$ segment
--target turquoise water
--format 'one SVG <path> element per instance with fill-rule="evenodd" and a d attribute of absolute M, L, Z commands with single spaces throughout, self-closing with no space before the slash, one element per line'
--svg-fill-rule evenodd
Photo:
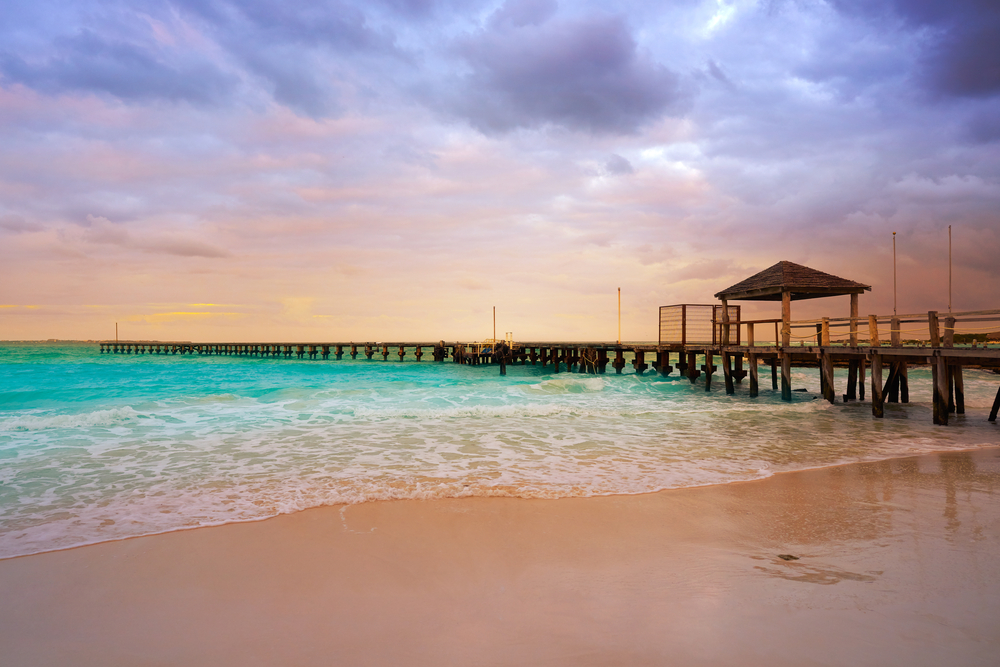
<path fill-rule="evenodd" d="M 0 352 L 0 558 L 106 540 L 191 527 L 258 519 L 315 506 L 389 499 L 484 495 L 546 498 L 631 493 L 761 478 L 777 472 L 947 449 L 996 445 L 1000 430 L 985 421 L 1000 375 L 966 370 L 967 414 L 946 428 L 931 425 L 929 372 L 911 370 L 911 405 L 888 405 L 885 420 L 872 419 L 869 404 L 831 405 L 818 399 L 818 370 L 794 371 L 795 401 L 785 405 L 767 388 L 750 400 L 746 381 L 726 397 L 719 375 L 707 394 L 702 383 L 648 373 L 598 376 L 552 372 L 551 367 L 513 366 L 504 378 L 491 366 L 468 367 L 451 363 L 266 359 L 226 357 L 101 355 L 96 344 L 6 344 Z M 846 380 L 839 371 L 838 392 L 843 393 Z"/>

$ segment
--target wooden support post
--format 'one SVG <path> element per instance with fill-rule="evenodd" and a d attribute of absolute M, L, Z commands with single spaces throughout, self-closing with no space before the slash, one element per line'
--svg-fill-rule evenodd
<path fill-rule="evenodd" d="M 954 317 L 949 316 L 945 318 L 945 325 L 942 338 L 943 338 L 943 347 L 948 348 L 954 348 L 954 343 L 955 325 L 956 321 Z"/>
<path fill-rule="evenodd" d="M 832 355 L 828 353 L 821 354 L 821 363 L 824 365 L 827 390 L 826 400 L 832 404 L 836 402 L 835 374 Z"/>
<path fill-rule="evenodd" d="M 872 352 L 871 357 L 872 361 L 871 370 L 871 380 L 872 410 L 873 416 L 880 418 L 884 417 L 883 385 L 882 384 L 882 357 L 880 353 L 876 352 Z"/>
<path fill-rule="evenodd" d="M 782 400 L 790 402 L 792 399 L 792 395 L 790 377 L 790 367 L 791 355 L 787 352 L 782 352 L 780 356 L 781 366 L 781 396 Z"/>
<path fill-rule="evenodd" d="M 685 375 L 688 368 L 688 364 L 686 358 L 684 350 L 680 350 L 678 353 L 678 357 L 677 368 L 681 375 Z"/>
<path fill-rule="evenodd" d="M 365 345 L 365 354 L 368 360 L 371 360 L 372 356 L 373 356 L 374 352 L 373 346 L 369 345 Z"/>
<path fill-rule="evenodd" d="M 956 410 L 957 414 L 965 414 L 964 387 L 964 383 L 962 367 L 961 365 L 951 366 L 954 383 Z"/>
<path fill-rule="evenodd" d="M 777 358 L 772 358 L 770 361 L 770 366 L 772 385 L 772 391 L 778 391 L 777 366 L 778 362 Z"/>
<path fill-rule="evenodd" d="M 933 360 L 932 370 L 933 386 L 933 423 L 940 425 L 948 425 L 948 420 L 947 393 L 948 395 L 947 378 L 948 372 L 944 358 L 936 355 Z"/>
<path fill-rule="evenodd" d="M 903 361 L 898 364 L 898 380 L 900 395 L 900 402 L 904 404 L 909 404 L 908 381 L 908 367 L 907 362 Z"/>
<path fill-rule="evenodd" d="M 815 344 L 818 346 L 822 345 L 822 324 L 820 323 L 815 325 L 816 333 L 816 337 Z"/>
<path fill-rule="evenodd" d="M 625 365 L 624 354 L 622 348 L 616 348 L 616 352 L 615 359 L 612 365 L 616 370 L 616 374 L 621 374 L 623 369 Z"/>
<path fill-rule="evenodd" d="M 880 342 L 877 318 L 875 315 L 869 315 L 870 347 L 879 347 L 881 343 Z"/>
<path fill-rule="evenodd" d="M 560 364 L 562 360 L 562 350 L 559 348 L 551 348 L 551 360 L 553 363 L 553 369 L 555 373 L 560 373 Z"/>
<path fill-rule="evenodd" d="M 400 345 L 398 351 L 399 360 L 401 363 L 404 359 L 405 355 L 405 350 L 404 346 Z"/>
<path fill-rule="evenodd" d="M 727 352 L 722 352 L 722 360 L 724 376 L 726 395 L 732 395 L 735 393 L 731 363 L 732 365 L 731 355 Z"/>
<path fill-rule="evenodd" d="M 336 345 L 335 348 L 335 352 L 336 360 L 342 360 L 343 354 L 343 346 L 341 345 Z"/>
<path fill-rule="evenodd" d="M 988 421 L 995 422 L 1000 411 L 1000 387 L 999 387 L 989 415 Z"/>
<path fill-rule="evenodd" d="M 781 343 L 782 347 L 788 347 L 790 344 L 791 336 L 790 332 L 791 310 L 790 306 L 791 294 L 789 291 L 782 291 L 782 316 Z"/>
<path fill-rule="evenodd" d="M 859 362 L 857 359 L 851 358 L 848 363 L 849 364 L 848 373 L 847 393 L 843 396 L 845 401 L 852 401 L 857 399 L 857 382 L 858 378 Z"/>
<path fill-rule="evenodd" d="M 350 349 L 350 353 L 352 360 L 356 359 L 358 352 L 358 346 L 354 344 L 351 344 Z"/>
<path fill-rule="evenodd" d="M 883 389 L 883 392 L 886 397 L 886 402 L 891 403 L 899 403 L 899 371 L 898 362 L 891 362 L 889 376 Z"/>
<path fill-rule="evenodd" d="M 687 370 L 688 378 L 692 384 L 699 378 L 700 372 L 697 368 L 696 361 L 697 354 L 694 352 L 687 352 Z"/>
<path fill-rule="evenodd" d="M 756 356 L 754 353 L 748 353 L 748 361 L 750 377 L 750 386 L 749 393 L 750 397 L 757 397 L 759 390 L 759 375 L 758 364 Z"/>
<path fill-rule="evenodd" d="M 955 389 L 954 376 L 954 366 L 946 363 L 948 385 L 947 389 L 948 399 L 948 413 L 956 413 Z"/>
<path fill-rule="evenodd" d="M 941 346 L 938 312 L 936 311 L 928 311 L 928 320 L 931 346 L 936 348 Z"/>
<path fill-rule="evenodd" d="M 711 381 L 714 370 L 713 363 L 713 355 L 711 351 L 707 350 L 705 352 L 705 364 L 703 368 L 706 375 L 705 390 L 707 392 L 711 390 Z"/>
<path fill-rule="evenodd" d="M 417 362 L 420 362 L 423 355 L 422 348 L 422 346 L 416 346 L 415 351 L 415 357 Z"/>
<path fill-rule="evenodd" d="M 858 363 L 858 399 L 863 401 L 865 397 L 865 387 L 866 363 L 865 359 L 860 359 Z"/>
<path fill-rule="evenodd" d="M 637 375 L 642 375 L 648 367 L 644 359 L 644 351 L 637 349 L 633 350 L 634 355 L 633 366 Z"/>
<path fill-rule="evenodd" d="M 730 321 L 728 307 L 728 303 L 726 299 L 721 299 L 723 315 L 722 320 L 722 335 L 721 346 L 727 346 L 730 344 Z"/>
<path fill-rule="evenodd" d="M 747 372 L 743 368 L 743 359 L 744 357 L 743 353 L 735 353 L 733 356 L 733 361 L 734 365 L 732 373 L 733 373 L 733 377 L 736 383 L 741 383 L 743 379 L 747 376 Z"/>
<path fill-rule="evenodd" d="M 890 323 L 890 345 L 893 347 L 902 347 L 901 328 L 901 323 L 899 317 L 892 317 Z"/>
<path fill-rule="evenodd" d="M 831 346 L 830 333 L 829 317 L 823 317 L 821 324 L 821 340 L 820 344 L 823 346 Z"/>
<path fill-rule="evenodd" d="M 855 293 L 850 295 L 850 335 L 849 342 L 851 347 L 858 347 L 858 326 L 859 304 L 859 295 Z"/>
<path fill-rule="evenodd" d="M 602 348 L 597 353 L 597 360 L 598 372 L 602 374 L 606 373 L 606 366 L 608 365 L 609 361 L 607 350 Z"/>

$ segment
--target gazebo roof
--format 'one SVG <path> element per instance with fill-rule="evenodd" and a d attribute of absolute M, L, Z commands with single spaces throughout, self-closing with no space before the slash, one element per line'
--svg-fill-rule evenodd
<path fill-rule="evenodd" d="M 783 291 L 791 292 L 791 299 L 795 300 L 862 293 L 871 290 L 870 286 L 836 276 L 788 261 L 782 261 L 716 294 L 716 298 L 730 300 L 748 300 L 781 301 Z"/>

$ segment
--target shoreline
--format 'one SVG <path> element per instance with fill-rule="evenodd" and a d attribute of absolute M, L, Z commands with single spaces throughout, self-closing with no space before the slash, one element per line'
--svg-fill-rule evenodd
<path fill-rule="evenodd" d="M 259 523 L 314 510 L 359 506 L 374 503 L 399 502 L 430 502 L 442 500 L 461 500 L 471 498 L 525 500 L 547 500 L 554 501 L 572 499 L 631 497 L 644 496 L 683 490 L 708 488 L 759 482 L 781 475 L 830 469 L 846 466 L 873 464 L 904 459 L 951 453 L 981 451 L 995 449 L 1000 450 L 1000 445 L 984 444 L 977 446 L 934 450 L 898 456 L 847 461 L 787 470 L 772 471 L 761 477 L 670 487 L 636 493 L 596 493 L 589 495 L 571 495 L 552 497 L 521 496 L 503 493 L 424 497 L 375 498 L 352 503 L 336 503 L 317 505 L 255 518 L 229 520 L 193 526 L 185 526 L 161 531 L 111 538 L 11 556 L 0 556 L 0 563 L 8 560 L 61 552 L 142 538 L 154 537 L 233 525 Z"/>
<path fill-rule="evenodd" d="M 775 473 L 764 479 L 638 494 L 549 499 L 471 497 L 318 507 L 256 521 L 186 529 L 0 560 L 0 592 L 9 603 L 0 612 L 0 637 L 11 665 L 135 665 L 521 664 L 582 665 L 632 664 L 759 665 L 992 664 L 1000 645 L 1000 446 Z"/>

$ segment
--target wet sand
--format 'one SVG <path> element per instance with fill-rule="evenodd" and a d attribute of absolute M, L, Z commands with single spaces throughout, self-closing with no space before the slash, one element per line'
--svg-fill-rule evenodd
<path fill-rule="evenodd" d="M 199 529 L 0 561 L 0 653 L 4 666 L 23 666 L 488 665 L 995 665 L 1000 659 L 1000 448 L 780 474 L 761 481 L 630 496 L 556 500 L 482 498 L 387 502 L 317 509 L 260 522 Z"/>

